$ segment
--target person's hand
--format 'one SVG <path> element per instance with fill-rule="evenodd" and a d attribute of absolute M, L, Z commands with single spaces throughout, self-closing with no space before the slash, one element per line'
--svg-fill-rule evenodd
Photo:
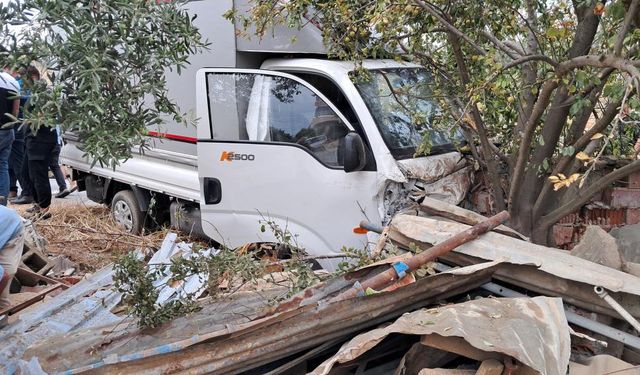
<path fill-rule="evenodd" d="M 638 139 L 634 146 L 634 151 L 635 149 L 636 154 L 640 154 L 640 138 L 638 138 Z"/>

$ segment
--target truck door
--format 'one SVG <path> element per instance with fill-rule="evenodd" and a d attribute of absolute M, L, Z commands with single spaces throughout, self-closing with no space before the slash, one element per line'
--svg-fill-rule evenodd
<path fill-rule="evenodd" d="M 268 71 L 237 69 L 203 69 L 198 72 L 198 111 L 199 121 L 198 159 L 201 188 L 201 209 L 203 229 L 207 235 L 228 246 L 234 247 L 249 242 L 276 240 L 268 227 L 262 232 L 263 221 L 273 221 L 293 235 L 292 241 L 314 256 L 338 254 L 343 246 L 361 248 L 366 245 L 366 236 L 355 234 L 354 230 L 361 220 L 379 221 L 379 214 L 374 198 L 377 193 L 375 171 L 345 171 L 345 145 L 350 137 L 355 135 L 351 126 L 344 117 L 321 93 L 299 78 L 287 74 Z M 324 262 L 323 266 L 330 268 L 338 262 Z"/>

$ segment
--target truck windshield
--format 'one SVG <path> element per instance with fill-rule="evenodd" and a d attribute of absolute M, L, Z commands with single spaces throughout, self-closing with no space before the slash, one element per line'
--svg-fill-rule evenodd
<path fill-rule="evenodd" d="M 440 111 L 433 97 L 431 89 L 432 81 L 430 72 L 423 68 L 395 68 L 387 69 L 368 70 L 368 74 L 353 74 L 352 78 L 374 119 L 386 144 L 395 158 L 400 159 L 412 158 L 425 138 L 430 146 L 429 153 L 440 153 L 455 149 L 453 143 L 462 141 L 461 135 L 457 131 L 449 132 L 434 128 L 434 120 Z"/>

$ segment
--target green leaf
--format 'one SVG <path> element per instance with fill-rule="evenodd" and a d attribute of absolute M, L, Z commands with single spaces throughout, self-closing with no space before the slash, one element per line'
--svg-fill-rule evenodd
<path fill-rule="evenodd" d="M 549 163 L 548 159 L 545 158 L 543 161 L 542 166 L 545 171 L 549 170 Z"/>
<path fill-rule="evenodd" d="M 567 146 L 562 149 L 562 155 L 567 156 L 572 156 L 575 152 L 575 148 L 572 146 Z"/>
<path fill-rule="evenodd" d="M 611 20 L 617 21 L 621 20 L 625 17 L 626 11 L 623 1 L 619 0 L 608 6 L 606 13 L 607 14 L 613 19 Z"/>

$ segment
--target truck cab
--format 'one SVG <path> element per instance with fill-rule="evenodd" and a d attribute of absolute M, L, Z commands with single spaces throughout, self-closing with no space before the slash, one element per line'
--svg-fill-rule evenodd
<path fill-rule="evenodd" d="M 455 150 L 451 138 L 434 130 L 430 136 L 439 155 L 413 158 L 428 126 L 422 131 L 411 123 L 412 112 L 395 96 L 405 86 L 430 86 L 430 74 L 421 66 L 393 61 L 364 61 L 361 67 L 368 71 L 368 79 L 360 81 L 353 79 L 357 66 L 351 62 L 310 59 L 277 59 L 265 61 L 260 70 L 244 69 L 202 69 L 197 73 L 198 111 L 198 163 L 203 195 L 200 202 L 204 233 L 217 240 L 235 246 L 248 240 L 248 235 L 267 241 L 274 240 L 269 233 L 260 233 L 258 222 L 274 221 L 296 236 L 300 246 L 325 255 L 338 255 L 342 247 L 364 248 L 369 238 L 355 233 L 361 220 L 383 225 L 400 207 L 406 208 L 411 194 L 422 190 L 454 203 L 462 200 L 468 186 L 468 170 Z M 414 103 L 427 118 L 435 115 L 436 105 L 423 95 L 420 103 Z"/>
<path fill-rule="evenodd" d="M 166 75 L 170 94 L 184 110 L 193 109 L 198 119 L 195 129 L 168 122 L 148 129 L 152 147 L 144 152 L 137 152 L 114 170 L 94 165 L 82 153 L 79 139 L 71 139 L 62 152 L 63 162 L 72 167 L 91 199 L 111 205 L 117 221 L 139 230 L 142 215 L 160 217 L 169 211 L 171 224 L 186 230 L 198 232 L 227 246 L 236 247 L 248 242 L 274 242 L 277 237 L 269 227 L 274 225 L 290 235 L 292 244 L 305 248 L 310 255 L 326 257 L 339 256 L 343 247 L 364 248 L 374 239 L 355 230 L 363 220 L 383 226 L 399 211 L 409 209 L 417 196 L 426 195 L 456 204 L 464 198 L 470 183 L 470 168 L 454 147 L 459 140 L 455 133 L 443 132 L 431 126 L 439 108 L 431 98 L 433 83 L 429 70 L 414 64 L 389 60 L 366 60 L 360 63 L 328 59 L 319 30 L 311 23 L 301 30 L 292 30 L 282 26 L 263 40 L 239 38 L 233 24 L 221 17 L 232 6 L 248 6 L 226 0 L 206 0 L 188 3 L 192 12 L 199 15 L 201 32 L 215 43 L 211 50 L 192 57 L 190 67 L 179 76 L 168 71 Z M 428 156 L 414 157 L 426 134 L 433 146 Z M 336 261 L 327 260 L 319 262 L 326 268 L 335 268 Z M 202 19 L 202 14 L 219 16 L 218 20 Z"/>

